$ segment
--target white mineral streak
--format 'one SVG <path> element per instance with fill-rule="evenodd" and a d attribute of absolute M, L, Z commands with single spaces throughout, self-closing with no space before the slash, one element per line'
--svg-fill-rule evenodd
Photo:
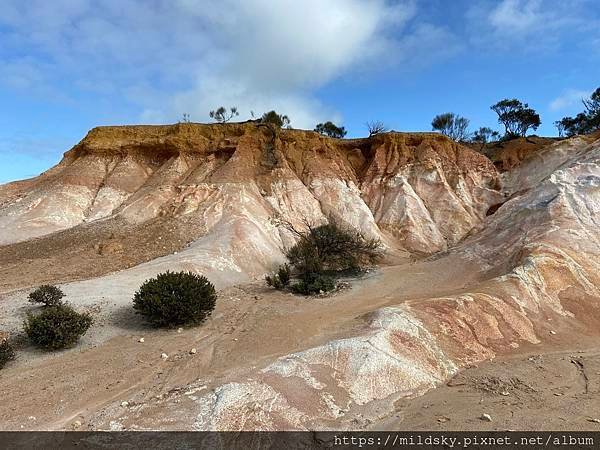
<path fill-rule="evenodd" d="M 456 367 L 439 347 L 435 339 L 411 313 L 407 307 L 382 308 L 374 313 L 365 334 L 357 337 L 332 341 L 325 345 L 282 357 L 261 371 L 257 380 L 225 384 L 198 399 L 199 412 L 194 426 L 194 430 L 295 429 L 309 429 L 311 424 L 342 417 L 346 411 L 354 405 L 360 406 L 392 396 L 409 396 L 432 387 L 456 371 Z M 312 397 L 306 399 L 301 392 L 316 391 L 318 402 Z"/>
<path fill-rule="evenodd" d="M 373 313 L 368 329 L 357 337 L 332 341 L 325 345 L 283 357 L 264 369 L 251 382 L 225 384 L 201 399 L 195 429 L 270 429 L 277 417 L 278 426 L 288 429 L 326 428 L 327 421 L 336 418 L 347 424 L 356 408 L 387 398 L 391 399 L 423 391 L 445 379 L 461 366 L 493 357 L 501 349 L 518 346 L 519 342 L 540 343 L 534 325 L 537 315 L 549 311 L 560 316 L 575 316 L 561 302 L 564 289 L 577 289 L 596 299 L 600 299 L 600 248 L 598 236 L 600 211 L 600 141 L 582 151 L 573 151 L 572 142 L 566 141 L 565 146 L 571 154 L 570 160 L 546 155 L 547 160 L 560 162 L 555 171 L 545 176 L 530 189 L 509 201 L 488 219 L 485 230 L 452 251 L 485 262 L 488 268 L 504 267 L 505 274 L 497 276 L 481 287 L 482 291 L 424 301 L 410 301 L 408 306 L 383 308 Z M 392 212 L 382 204 L 402 192 L 412 192 L 406 180 L 396 176 L 389 180 L 386 194 L 375 201 L 375 220 L 380 224 L 388 217 L 405 217 L 402 201 L 391 202 L 399 208 Z M 272 414 L 263 408 L 258 413 L 251 407 L 252 399 L 266 391 L 282 405 L 288 399 L 287 409 Z M 298 393 L 307 390 L 318 393 L 319 402 L 303 403 Z M 445 349 L 453 341 L 454 357 L 450 357 Z M 564 147 L 556 145 L 551 148 L 562 155 Z M 234 394 L 241 389 L 250 394 L 245 397 Z M 415 317 L 427 317 L 427 327 Z M 225 398 L 236 398 L 235 404 L 225 402 Z M 520 182 L 526 184 L 530 181 L 522 175 Z M 402 194 L 404 201 L 415 196 Z"/>
<path fill-rule="evenodd" d="M 222 383 L 194 400 L 195 430 L 238 430 L 325 429 L 330 425 L 351 428 L 356 415 L 378 404 L 383 415 L 398 397 L 414 395 L 435 386 L 464 365 L 492 357 L 524 343 L 537 344 L 549 335 L 538 330 L 549 315 L 557 321 L 580 319 L 580 303 L 600 300 L 600 141 L 591 144 L 582 137 L 560 141 L 532 156 L 503 176 L 504 192 L 494 191 L 494 174 L 456 165 L 449 169 L 434 157 L 436 145 L 451 145 L 441 137 L 414 144 L 412 155 L 393 139 L 380 144 L 371 167 L 361 167 L 361 149 L 346 154 L 358 162 L 337 171 L 344 158 L 334 164 L 318 157 L 320 149 L 335 157 L 333 149 L 321 149 L 321 137 L 310 140 L 311 155 L 291 156 L 266 178 L 262 153 L 248 150 L 265 146 L 256 136 L 243 134 L 238 141 L 248 151 L 239 155 L 233 142 L 225 146 L 225 156 L 217 151 L 201 157 L 168 155 L 158 162 L 151 158 L 114 157 L 109 164 L 93 154 L 71 155 L 41 178 L 28 190 L 9 195 L 12 185 L 0 186 L 0 244 L 20 241 L 114 215 L 140 223 L 163 214 L 178 216 L 193 214 L 202 219 L 206 233 L 182 251 L 107 276 L 63 286 L 69 297 L 94 302 L 88 293 L 98 291 L 116 301 L 130 301 L 131 295 L 143 280 L 164 270 L 194 270 L 206 274 L 219 288 L 258 277 L 283 260 L 282 250 L 294 242 L 284 222 L 302 226 L 299 216 L 317 224 L 331 217 L 359 228 L 366 235 L 380 237 L 389 246 L 426 254 L 448 249 L 448 255 L 478 266 L 484 280 L 462 293 L 426 299 L 416 299 L 372 311 L 363 330 L 353 337 L 338 339 L 282 357 L 260 369 L 246 368 L 223 379 Z M 489 207 L 507 199 L 493 215 L 485 217 Z M 201 135 L 197 143 L 207 146 L 208 138 Z M 422 137 L 397 137 L 408 142 Z M 357 173 L 367 174 L 357 182 Z M 135 176 L 123 176 L 129 169 Z"/>

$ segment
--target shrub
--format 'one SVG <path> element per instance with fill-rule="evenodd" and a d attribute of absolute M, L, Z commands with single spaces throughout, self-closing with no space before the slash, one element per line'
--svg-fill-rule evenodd
<path fill-rule="evenodd" d="M 307 295 L 322 294 L 334 290 L 336 286 L 335 280 L 329 276 L 317 273 L 307 273 L 299 281 L 291 286 L 292 291 L 300 294 Z"/>
<path fill-rule="evenodd" d="M 85 334 L 93 322 L 89 314 L 76 312 L 71 306 L 64 304 L 61 305 L 51 306 L 36 314 L 29 314 L 26 319 L 24 326 L 25 332 L 31 341 L 37 346 L 49 350 L 55 350 L 73 346 L 81 336 Z"/>
<path fill-rule="evenodd" d="M 275 288 L 276 289 L 281 290 L 289 285 L 291 277 L 291 271 L 289 265 L 285 264 L 280 266 L 277 273 L 272 274 L 265 276 L 265 278 L 267 285 Z"/>
<path fill-rule="evenodd" d="M 339 127 L 330 121 L 326 122 L 317 124 L 314 130 L 319 133 L 333 138 L 343 138 L 347 133 L 344 127 Z"/>
<path fill-rule="evenodd" d="M 189 272 L 172 272 L 168 271 L 143 283 L 139 290 L 135 293 L 133 301 L 135 310 L 156 326 L 172 326 L 202 322 L 214 309 L 217 297 L 214 286 L 206 277 Z"/>
<path fill-rule="evenodd" d="M 6 363 L 14 359 L 15 355 L 14 349 L 8 339 L 9 338 L 0 339 L 0 370 L 6 365 Z"/>
<path fill-rule="evenodd" d="M 308 232 L 296 232 L 299 236 L 298 242 L 286 252 L 289 263 L 300 275 L 307 274 L 318 274 L 327 271 L 339 271 L 360 269 L 362 265 L 374 263 L 381 257 L 379 240 L 373 239 L 368 239 L 358 232 L 340 225 L 333 220 L 328 224 L 313 227 L 308 224 Z"/>
<path fill-rule="evenodd" d="M 290 124 L 290 120 L 288 116 L 279 114 L 273 110 L 263 114 L 261 118 L 261 123 L 271 124 L 276 126 L 280 128 L 284 127 L 288 127 Z"/>
<path fill-rule="evenodd" d="M 475 131 L 471 137 L 471 141 L 474 143 L 478 143 L 485 144 L 491 141 L 500 139 L 500 134 L 496 131 L 495 131 L 488 127 L 481 127 L 476 131 Z"/>
<path fill-rule="evenodd" d="M 40 303 L 46 306 L 57 306 L 62 304 L 62 299 L 65 295 L 63 291 L 56 286 L 48 285 L 41 285 L 32 292 L 28 296 L 30 302 L 35 303 Z"/>
<path fill-rule="evenodd" d="M 277 274 L 279 279 L 284 286 L 286 286 L 289 284 L 291 277 L 291 272 L 290 268 L 288 264 L 283 264 L 285 265 L 280 266 Z"/>
<path fill-rule="evenodd" d="M 444 113 L 434 117 L 431 124 L 433 130 L 439 131 L 443 134 L 456 141 L 465 141 L 468 136 L 468 131 L 467 131 L 470 121 L 465 118 L 453 113 Z"/>

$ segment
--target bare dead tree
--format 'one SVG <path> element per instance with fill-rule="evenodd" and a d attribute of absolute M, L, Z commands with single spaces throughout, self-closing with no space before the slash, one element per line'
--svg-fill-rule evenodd
<path fill-rule="evenodd" d="M 382 133 L 389 131 L 382 121 L 371 121 L 366 123 L 369 133 L 369 137 Z"/>

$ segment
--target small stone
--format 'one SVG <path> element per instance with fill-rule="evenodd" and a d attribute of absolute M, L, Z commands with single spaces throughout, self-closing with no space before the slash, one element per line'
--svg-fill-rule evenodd
<path fill-rule="evenodd" d="M 162 359 L 164 360 L 168 359 L 168 355 L 166 353 L 162 353 L 161 356 Z"/>
<path fill-rule="evenodd" d="M 600 418 L 588 418 L 587 420 L 590 422 L 596 423 L 600 423 Z"/>
<path fill-rule="evenodd" d="M 184 332 L 183 331 L 183 328 L 178 328 L 177 332 L 180 333 Z"/>
<path fill-rule="evenodd" d="M 564 394 L 560 393 L 554 393 L 554 396 L 561 396 Z"/>
<path fill-rule="evenodd" d="M 192 348 L 189 353 L 191 354 L 195 354 L 197 353 L 197 349 L 196 348 Z"/>
<path fill-rule="evenodd" d="M 129 406 L 129 403 L 127 401 L 123 401 L 122 403 L 121 401 L 121 407 L 125 407 L 124 408 Z"/>
<path fill-rule="evenodd" d="M 504 391 L 499 394 L 503 396 L 508 396 L 509 394 L 509 392 L 505 391 Z"/>
<path fill-rule="evenodd" d="M 142 343 L 146 342 L 145 341 L 143 337 L 141 337 L 138 342 Z"/>
<path fill-rule="evenodd" d="M 555 335 L 556 335 L 556 332 L 552 330 L 551 329 L 550 334 Z"/>
<path fill-rule="evenodd" d="M 81 427 L 82 425 L 81 421 L 77 420 L 72 423 L 72 427 L 73 429 L 77 429 Z"/>
<path fill-rule="evenodd" d="M 492 422 L 492 419 L 490 415 L 486 413 L 484 413 L 480 418 L 481 420 L 489 422 Z"/>

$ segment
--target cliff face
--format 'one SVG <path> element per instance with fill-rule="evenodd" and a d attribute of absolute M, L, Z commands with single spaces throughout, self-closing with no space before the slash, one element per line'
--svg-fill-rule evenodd
<path fill-rule="evenodd" d="M 159 247 L 176 228 L 179 237 L 189 233 L 188 245 L 102 277 L 91 277 L 62 286 L 73 304 L 97 311 L 97 325 L 83 338 L 81 348 L 38 363 L 31 370 L 43 376 L 22 377 L 17 366 L 0 380 L 0 390 L 10 396 L 5 405 L 24 405 L 20 417 L 5 409 L 6 427 L 17 426 L 35 412 L 38 427 L 61 428 L 84 410 L 89 428 L 104 429 L 361 429 L 393 412 L 397 401 L 424 392 L 470 364 L 513 352 L 579 348 L 588 340 L 596 343 L 600 324 L 600 135 L 537 144 L 536 150 L 521 151 L 514 141 L 508 153 L 516 155 L 500 176 L 486 158 L 437 134 L 383 134 L 370 139 L 333 140 L 305 131 L 283 130 L 275 134 L 254 124 L 210 125 L 183 124 L 161 127 L 111 127 L 92 130 L 56 167 L 37 178 L 0 187 L 0 238 L 5 245 L 0 248 L 0 281 L 47 258 L 45 245 L 53 241 L 52 253 L 107 228 L 114 236 L 106 247 L 109 259 L 119 260 L 131 245 Z M 130 316 L 132 294 L 146 278 L 166 269 L 200 271 L 221 289 L 262 274 L 283 257 L 280 250 L 293 242 L 281 222 L 320 221 L 332 216 L 381 239 L 391 253 L 437 254 L 418 261 L 386 266 L 332 297 L 308 299 L 266 290 L 261 282 L 222 290 L 215 311 L 207 323 L 182 333 L 147 333 L 146 347 L 133 338 Z M 10 333 L 22 326 L 23 293 L 1 295 L 0 312 Z M 73 391 L 73 374 L 84 362 L 91 368 L 80 375 L 76 401 L 65 410 L 64 393 Z M 57 413 L 40 411 L 50 396 L 52 391 Z M 51 264 L 70 264 L 70 249 Z M 173 356 L 158 363 L 157 347 Z M 106 370 L 120 381 L 105 386 Z M 30 389 L 14 385 L 19 379 L 32 380 Z M 120 406 L 124 392 L 131 407 Z M 142 245 L 134 238 L 151 235 Z M 109 255 L 122 244 L 122 254 Z"/>
<path fill-rule="evenodd" d="M 389 133 L 369 139 L 335 140 L 307 131 L 281 130 L 274 135 L 268 128 L 254 124 L 209 125 L 178 124 L 170 126 L 103 127 L 94 129 L 77 145 L 66 153 L 60 164 L 37 178 L 23 183 L 4 186 L 0 192 L 0 227 L 5 231 L 0 238 L 0 244 L 22 241 L 88 222 L 117 217 L 132 223 L 142 223 L 157 217 L 203 216 L 207 234 L 229 221 L 236 228 L 259 227 L 265 234 L 265 245 L 279 247 L 290 243 L 290 238 L 278 223 L 282 220 L 297 222 L 305 218 L 316 223 L 332 217 L 359 228 L 367 235 L 379 237 L 388 247 L 426 254 L 438 251 L 456 243 L 481 223 L 489 206 L 499 201 L 499 180 L 496 171 L 486 158 L 439 135 Z"/>
<path fill-rule="evenodd" d="M 405 267 L 362 291 L 345 296 L 344 303 L 349 305 L 357 297 L 365 297 L 372 306 L 371 312 L 362 317 L 362 327 L 350 337 L 334 339 L 278 358 L 260 369 L 248 365 L 245 370 L 227 377 L 227 382 L 212 383 L 206 376 L 187 387 L 192 394 L 179 394 L 157 405 L 144 404 L 139 411 L 121 416 L 118 422 L 126 425 L 143 423 L 149 427 L 159 427 L 166 422 L 146 420 L 160 410 L 169 410 L 169 417 L 184 417 L 185 426 L 198 430 L 356 429 L 366 427 L 392 412 L 396 401 L 419 394 L 445 380 L 462 367 L 524 348 L 551 348 L 573 344 L 582 349 L 586 336 L 597 335 L 600 324 L 600 164 L 600 141 L 591 144 L 585 139 L 575 138 L 545 148 L 520 163 L 518 171 L 506 175 L 505 188 L 510 198 L 485 220 L 484 228 L 437 259 L 416 269 Z M 436 271 L 445 284 L 446 294 L 403 298 L 399 288 L 410 291 L 410 278 L 423 270 Z M 479 281 L 452 293 L 452 273 L 455 267 L 468 267 L 479 274 Z M 176 406 L 187 400 L 191 406 Z M 394 277 L 405 279 L 396 284 Z M 465 282 L 469 277 L 463 272 Z"/>

